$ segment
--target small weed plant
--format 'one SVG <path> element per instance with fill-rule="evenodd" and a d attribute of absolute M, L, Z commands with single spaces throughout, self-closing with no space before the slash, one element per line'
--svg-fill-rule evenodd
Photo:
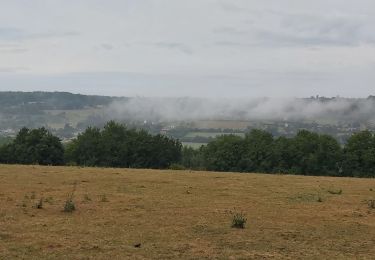
<path fill-rule="evenodd" d="M 66 212 L 70 213 L 76 210 L 75 204 L 73 200 L 70 198 L 68 198 L 65 203 L 64 208 L 64 212 Z"/>
<path fill-rule="evenodd" d="M 375 199 L 372 199 L 368 201 L 368 205 L 370 209 L 375 209 Z"/>
<path fill-rule="evenodd" d="M 108 202 L 109 201 L 106 195 L 104 194 L 103 193 L 100 197 L 100 201 L 103 202 Z"/>
<path fill-rule="evenodd" d="M 43 198 L 39 198 L 41 199 L 36 203 L 35 208 L 39 209 L 43 209 Z"/>
<path fill-rule="evenodd" d="M 62 211 L 69 213 L 71 213 L 76 210 L 76 207 L 74 201 L 74 195 L 76 188 L 76 184 L 75 182 L 73 190 L 70 194 L 69 193 L 64 206 L 64 210 Z"/>
<path fill-rule="evenodd" d="M 342 189 L 337 189 L 339 190 L 335 189 L 330 189 L 329 188 L 328 193 L 335 195 L 341 195 L 342 193 Z"/>
<path fill-rule="evenodd" d="M 51 204 L 53 203 L 53 197 L 50 196 L 46 198 L 45 197 L 44 202 Z"/>
<path fill-rule="evenodd" d="M 88 194 L 85 194 L 83 200 L 86 204 L 87 203 L 91 201 L 91 199 Z"/>
<path fill-rule="evenodd" d="M 232 224 L 232 228 L 244 229 L 245 227 L 246 221 L 247 223 L 247 218 L 246 218 L 244 213 L 240 212 L 242 213 L 236 213 L 233 215 Z"/>

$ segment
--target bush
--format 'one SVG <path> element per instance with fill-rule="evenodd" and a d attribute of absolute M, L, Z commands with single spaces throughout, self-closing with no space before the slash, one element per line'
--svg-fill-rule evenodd
<path fill-rule="evenodd" d="M 243 229 L 245 228 L 245 225 L 247 221 L 247 219 L 243 213 L 241 212 L 242 213 L 238 213 L 234 214 L 232 221 L 232 228 L 236 228 Z"/>

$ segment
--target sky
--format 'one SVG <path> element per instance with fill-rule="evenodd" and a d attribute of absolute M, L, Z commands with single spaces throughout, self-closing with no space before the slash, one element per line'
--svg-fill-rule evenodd
<path fill-rule="evenodd" d="M 156 97 L 206 97 L 217 98 L 294 97 L 327 96 L 366 97 L 375 93 L 375 0 L 170 0 L 0 0 L 0 91 L 67 91 L 75 93 L 121 96 Z"/>

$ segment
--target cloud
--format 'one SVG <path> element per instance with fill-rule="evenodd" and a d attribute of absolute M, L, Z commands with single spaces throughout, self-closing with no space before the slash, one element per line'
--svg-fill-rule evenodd
<path fill-rule="evenodd" d="M 213 43 L 215 46 L 224 47 L 251 47 L 257 45 L 253 43 L 248 43 L 232 41 L 217 41 Z"/>
<path fill-rule="evenodd" d="M 296 120 L 307 119 L 311 120 L 330 119 L 349 121 L 355 121 L 360 120 L 367 121 L 371 121 L 375 119 L 373 113 L 375 106 L 375 101 L 370 99 L 347 99 L 343 98 L 321 99 L 311 98 L 307 99 L 287 98 L 228 99 L 223 98 L 219 99 L 191 98 L 148 98 L 138 97 L 123 101 L 116 101 L 111 104 L 108 109 L 108 116 L 123 119 L 128 119 L 160 121 L 175 121 L 216 119 L 237 120 L 265 120 L 269 119 L 274 120 Z"/>
<path fill-rule="evenodd" d="M 2 89 L 22 89 L 69 90 L 91 93 L 119 95 L 166 96 L 210 96 L 214 97 L 263 96 L 307 96 L 319 94 L 330 96 L 366 96 L 373 93 L 375 78 L 373 63 L 375 59 L 375 10 L 373 0 L 328 0 L 305 1 L 287 0 L 283 1 L 271 0 L 199 0 L 187 1 L 163 0 L 163 5 L 157 4 L 158 0 L 120 1 L 74 1 L 74 6 L 63 0 L 41 1 L 28 5 L 16 0 L 0 4 L 0 44 L 14 44 L 14 46 L 0 47 L 0 67 L 29 67 L 29 71 L 15 75 L 1 75 Z M 57 75 L 91 71 L 94 74 L 80 77 Z M 125 74 L 102 76 L 99 72 L 119 71 Z M 300 75 L 299 70 L 316 72 L 316 75 Z M 126 75 L 125 71 L 139 74 L 139 76 Z M 266 71 L 260 74 L 257 69 Z"/>
<path fill-rule="evenodd" d="M 174 42 L 158 42 L 153 45 L 159 48 L 162 48 L 172 50 L 177 50 L 186 54 L 190 54 L 189 55 L 193 54 L 193 50 L 188 46 L 186 44 Z"/>
<path fill-rule="evenodd" d="M 334 46 L 357 46 L 361 44 L 375 44 L 375 30 L 367 25 L 372 23 L 368 17 L 362 17 L 339 15 L 332 15 L 328 16 L 324 15 L 299 14 L 297 15 L 283 15 L 276 18 L 279 24 L 271 28 L 259 29 L 255 29 L 255 38 L 259 44 L 267 46 Z"/>
<path fill-rule="evenodd" d="M 80 35 L 80 33 L 75 31 L 59 32 L 49 32 L 51 31 L 43 32 L 29 32 L 25 30 L 19 28 L 9 27 L 0 27 L 0 41 L 17 41 L 30 40 L 37 39 L 54 38 L 63 37 L 61 38 L 67 37 L 76 36 Z"/>
<path fill-rule="evenodd" d="M 197 76 L 194 72 L 189 75 L 178 73 L 163 74 L 157 73 L 142 73 L 119 71 L 90 71 L 78 73 L 68 73 L 48 75 L 32 74 L 32 67 L 23 73 L 0 73 L 0 90 L 5 91 L 10 89 L 17 90 L 69 91 L 76 93 L 106 95 L 121 95 L 131 97 L 137 96 L 152 97 L 178 97 L 182 96 L 216 98 L 265 97 L 308 97 L 312 95 L 333 96 L 339 95 L 349 97 L 366 97 L 374 94 L 373 85 L 375 78 L 372 65 L 371 69 L 358 68 L 356 71 L 351 68 L 334 72 L 330 70 L 316 70 L 306 71 L 302 69 L 276 72 L 261 68 L 254 70 L 244 70 L 242 75 L 236 75 L 229 73 L 223 73 Z M 8 69 L 12 66 L 3 65 L 4 71 L 18 72 L 14 68 Z"/>
<path fill-rule="evenodd" d="M 341 13 L 335 13 L 323 14 L 304 11 L 285 11 L 259 10 L 258 12 L 250 11 L 248 16 L 238 15 L 243 23 L 236 22 L 229 25 L 215 27 L 212 31 L 216 35 L 214 44 L 220 46 L 232 46 L 249 47 L 258 46 L 267 48 L 271 47 L 275 48 L 280 47 L 303 47 L 322 46 L 333 47 L 369 45 L 375 44 L 375 28 L 370 25 L 374 24 L 375 20 L 372 16 L 368 15 Z"/>
<path fill-rule="evenodd" d="M 222 26 L 224 27 L 218 27 L 213 29 L 213 32 L 219 34 L 237 34 L 241 35 L 246 33 L 246 31 L 242 30 L 238 30 L 237 28 L 226 26 Z"/>
<path fill-rule="evenodd" d="M 243 12 L 245 11 L 244 8 L 238 5 L 231 3 L 223 1 L 219 1 L 218 3 L 221 8 L 225 11 L 237 13 L 238 12 Z"/>
<path fill-rule="evenodd" d="M 27 48 L 25 48 L 19 45 L 15 44 L 0 44 L 0 53 L 15 53 L 15 54 L 28 52 L 30 50 Z"/>
<path fill-rule="evenodd" d="M 102 48 L 106 50 L 110 50 L 114 49 L 114 46 L 110 44 L 106 43 L 104 43 L 100 45 L 101 47 Z"/>
<path fill-rule="evenodd" d="M 17 28 L 5 27 L 0 27 L 0 40 L 11 40 L 18 39 L 24 36 L 25 34 L 26 33 L 22 30 Z"/>
<path fill-rule="evenodd" d="M 25 67 L 0 67 L 0 73 L 9 73 L 24 72 L 30 69 L 27 68 Z"/>

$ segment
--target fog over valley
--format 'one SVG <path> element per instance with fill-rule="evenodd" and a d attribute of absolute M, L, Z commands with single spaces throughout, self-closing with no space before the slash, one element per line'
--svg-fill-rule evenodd
<path fill-rule="evenodd" d="M 191 98 L 187 97 L 183 98 L 158 98 L 137 97 L 126 100 L 113 102 L 107 107 L 109 117 L 121 119 L 151 120 L 162 121 L 220 120 L 320 120 L 325 119 L 334 121 L 363 121 L 361 122 L 375 121 L 375 98 L 371 97 L 364 99 L 311 97 L 313 98 L 261 98 L 245 99 L 227 99 Z"/>

